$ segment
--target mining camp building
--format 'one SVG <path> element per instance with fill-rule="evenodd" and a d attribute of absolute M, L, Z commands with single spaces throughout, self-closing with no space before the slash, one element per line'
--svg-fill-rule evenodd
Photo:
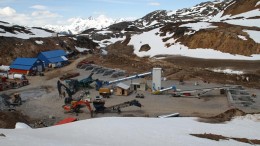
<path fill-rule="evenodd" d="M 68 63 L 68 59 L 66 58 L 66 54 L 64 50 L 51 50 L 53 51 L 48 51 L 42 52 L 38 54 L 38 59 L 39 59 L 44 62 L 45 67 L 59 67 L 63 66 L 63 65 Z"/>
<path fill-rule="evenodd" d="M 37 58 L 16 58 L 12 63 L 10 66 L 10 71 L 8 72 L 13 73 L 23 74 L 27 75 L 32 74 L 36 74 L 38 72 L 43 72 L 44 70 L 44 66 L 42 61 Z"/>
<path fill-rule="evenodd" d="M 118 83 L 116 86 L 116 90 L 115 94 L 118 95 L 128 96 L 130 93 L 130 86 L 127 85 L 122 83 Z"/>

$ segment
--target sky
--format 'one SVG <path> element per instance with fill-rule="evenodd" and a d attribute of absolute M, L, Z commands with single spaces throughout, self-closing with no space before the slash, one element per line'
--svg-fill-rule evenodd
<path fill-rule="evenodd" d="M 117 19 L 121 18 L 130 19 L 136 19 L 140 18 L 153 11 L 158 10 L 174 10 L 191 7 L 202 2 L 209 1 L 207 0 L 76 0 L 72 1 L 70 0 L 0 0 L 0 21 L 4 21 L 7 22 L 21 25 L 34 26 L 43 26 L 47 24 L 56 25 L 65 25 L 69 23 L 71 18 L 81 18 L 85 19 L 89 17 L 97 17 L 100 15 L 104 15 L 109 18 Z"/>

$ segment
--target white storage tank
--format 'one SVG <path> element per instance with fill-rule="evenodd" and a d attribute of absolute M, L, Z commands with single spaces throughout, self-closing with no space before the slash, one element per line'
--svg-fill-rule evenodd
<path fill-rule="evenodd" d="M 160 68 L 153 68 L 152 75 L 152 91 L 156 91 L 161 89 L 161 75 L 162 69 Z"/>
<path fill-rule="evenodd" d="M 21 80 L 25 79 L 25 75 L 21 74 L 9 74 L 8 77 L 10 79 L 23 79 Z"/>

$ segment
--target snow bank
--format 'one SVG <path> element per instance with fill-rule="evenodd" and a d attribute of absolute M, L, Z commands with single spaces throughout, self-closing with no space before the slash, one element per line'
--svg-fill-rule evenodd
<path fill-rule="evenodd" d="M 100 118 L 78 121 L 71 123 L 58 126 L 48 127 L 48 128 L 16 130 L 5 129 L 1 129 L 1 133 L 5 134 L 7 137 L 0 137 L 0 145 L 7 146 L 52 146 L 69 146 L 78 145 L 99 146 L 103 145 L 110 146 L 156 146 L 160 145 L 167 146 L 171 146 L 175 145 L 180 146 L 194 145 L 207 146 L 225 146 L 229 145 L 240 146 L 250 145 L 232 140 L 215 141 L 213 140 L 198 138 L 190 135 L 195 133 L 211 133 L 231 137 L 235 137 L 253 139 L 260 139 L 260 135 L 259 131 L 260 127 L 260 123 L 246 117 L 244 119 L 238 118 L 226 123 L 214 124 L 198 122 L 196 118 L 185 117 L 175 118 L 125 118 L 112 117 L 110 118 Z"/>
<path fill-rule="evenodd" d="M 18 122 L 17 122 L 15 126 L 15 129 L 33 129 L 31 127 L 24 123 Z"/>

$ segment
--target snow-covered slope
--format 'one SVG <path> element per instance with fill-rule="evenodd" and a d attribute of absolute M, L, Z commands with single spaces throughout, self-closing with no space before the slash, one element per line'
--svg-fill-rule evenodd
<path fill-rule="evenodd" d="M 52 30 L 56 32 L 62 33 L 73 34 L 77 34 L 81 33 L 81 32 L 91 28 L 100 29 L 107 27 L 115 23 L 121 22 L 126 20 L 122 19 L 119 19 L 115 20 L 111 18 L 109 18 L 103 15 L 101 15 L 96 18 L 90 17 L 86 19 L 78 18 L 73 18 L 69 20 L 70 24 L 71 25 L 58 26 L 60 25 L 48 25 L 44 26 L 44 28 Z"/>
<path fill-rule="evenodd" d="M 224 53 L 219 51 L 208 48 L 209 49 L 196 48 L 198 49 L 189 49 L 188 47 L 181 44 L 172 39 L 169 40 L 165 42 L 163 42 L 163 38 L 167 38 L 167 36 L 162 38 L 159 34 L 161 33 L 159 27 L 158 29 L 154 29 L 150 31 L 142 33 L 142 34 L 133 35 L 129 44 L 134 46 L 134 53 L 141 57 L 147 56 L 152 57 L 156 55 L 178 55 L 192 57 L 198 58 L 215 59 L 226 59 L 247 60 L 260 60 L 260 54 L 255 54 L 250 57 L 239 55 L 233 55 L 228 53 Z M 148 51 L 139 51 L 139 50 L 143 44 L 148 44 L 152 48 Z M 201 25 L 203 23 L 198 23 L 197 26 L 194 24 L 190 25 L 190 26 L 191 27 L 197 30 L 197 29 L 204 28 L 205 24 Z M 167 45 L 168 44 L 173 44 L 169 47 L 166 47 Z M 188 24 L 184 26 L 189 26 Z"/>
<path fill-rule="evenodd" d="M 120 118 L 98 118 L 80 121 L 64 125 L 38 129 L 15 129 L 13 130 L 1 129 L 1 133 L 6 137 L 0 136 L 0 145 L 3 146 L 76 146 L 74 145 L 81 146 L 137 146 L 174 146 L 172 145 L 181 146 L 195 145 L 206 146 L 246 146 L 250 144 L 240 142 L 230 139 L 217 141 L 195 137 L 189 134 L 201 134 L 208 133 L 226 136 L 227 137 L 254 139 L 260 139 L 260 132 L 259 134 L 260 124 L 259 120 L 260 115 L 248 115 L 244 117 L 238 117 L 231 121 L 226 123 L 216 124 L 202 123 L 197 121 L 196 118 Z"/>
<path fill-rule="evenodd" d="M 112 43 L 124 40 L 121 36 L 131 32 L 131 40 L 129 44 L 134 46 L 134 53 L 141 57 L 145 56 L 166 55 L 178 55 L 201 58 L 225 59 L 248 60 L 260 60 L 259 56 L 260 52 L 259 48 L 260 28 L 259 26 L 260 22 L 260 6 L 257 0 L 240 1 L 234 0 L 219 0 L 211 2 L 205 2 L 190 8 L 186 8 L 175 11 L 160 10 L 152 12 L 141 18 L 131 22 L 125 23 L 119 23 L 102 30 L 94 31 L 84 34 L 88 36 L 104 47 Z M 148 51 L 143 51 L 139 52 L 141 47 L 147 44 L 152 48 Z"/>
<path fill-rule="evenodd" d="M 0 36 L 9 37 L 14 37 L 24 39 L 26 39 L 38 37 L 51 37 L 53 33 L 52 31 L 43 29 L 41 28 L 34 28 L 26 27 L 15 25 L 10 24 L 5 22 L 0 21 Z"/>

